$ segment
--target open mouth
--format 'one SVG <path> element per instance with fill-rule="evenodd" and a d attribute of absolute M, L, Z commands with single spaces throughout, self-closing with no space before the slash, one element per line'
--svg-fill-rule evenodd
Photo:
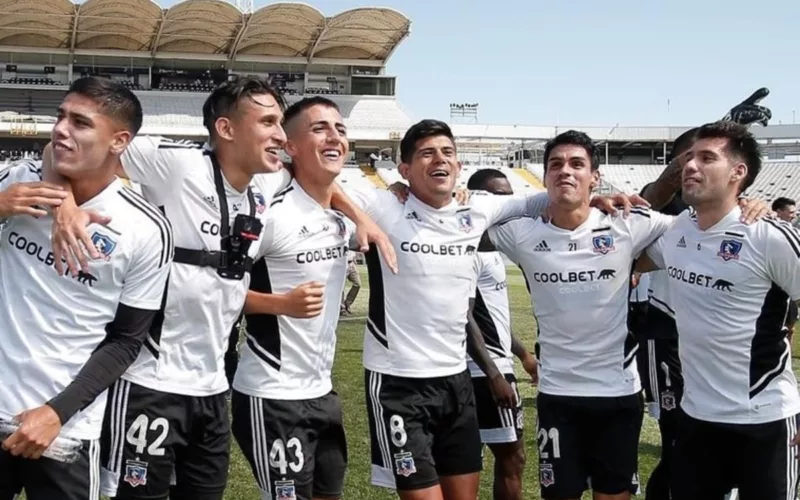
<path fill-rule="evenodd" d="M 279 148 L 266 148 L 266 152 L 273 155 L 278 156 L 281 149 Z"/>
<path fill-rule="evenodd" d="M 68 152 L 73 150 L 69 147 L 63 143 L 59 142 L 55 142 L 57 143 L 53 143 L 53 148 L 54 150 Z"/>
<path fill-rule="evenodd" d="M 448 171 L 443 169 L 436 169 L 430 173 L 430 176 L 436 178 L 446 178 L 450 175 Z"/>
<path fill-rule="evenodd" d="M 327 149 L 322 151 L 322 156 L 329 160 L 334 161 L 339 160 L 342 156 L 340 151 L 335 149 Z"/>

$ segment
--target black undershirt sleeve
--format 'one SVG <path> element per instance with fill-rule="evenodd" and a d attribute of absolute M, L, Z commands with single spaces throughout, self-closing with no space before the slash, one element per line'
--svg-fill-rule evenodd
<path fill-rule="evenodd" d="M 86 408 L 105 390 L 117 380 L 137 358 L 157 311 L 138 309 L 120 303 L 114 319 L 106 328 L 107 333 L 106 337 L 95 350 L 80 371 L 73 382 L 47 403 L 58 415 L 63 426 L 75 413 Z"/>

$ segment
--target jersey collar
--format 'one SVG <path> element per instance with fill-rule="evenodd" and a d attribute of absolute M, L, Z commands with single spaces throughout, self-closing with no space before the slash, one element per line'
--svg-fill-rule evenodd
<path fill-rule="evenodd" d="M 453 208 L 458 207 L 458 203 L 454 199 L 447 205 L 443 207 L 438 209 L 431 206 L 417 198 L 413 194 L 409 193 L 407 202 L 413 205 L 418 210 L 434 214 L 444 214 L 449 212 L 453 210 Z"/>
<path fill-rule="evenodd" d="M 733 209 L 715 224 L 704 231 L 697 226 L 697 218 L 695 213 L 690 216 L 693 224 L 700 232 L 713 232 L 727 227 L 740 221 L 742 213 L 738 203 Z"/>
<path fill-rule="evenodd" d="M 97 195 L 80 205 L 81 208 L 91 208 L 100 205 L 110 196 L 116 193 L 125 187 L 121 179 L 115 177 L 113 181 Z"/>

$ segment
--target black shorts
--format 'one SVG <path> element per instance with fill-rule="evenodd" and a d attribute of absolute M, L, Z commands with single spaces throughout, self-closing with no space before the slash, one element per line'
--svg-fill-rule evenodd
<path fill-rule="evenodd" d="M 103 494 L 112 497 L 141 499 L 164 498 L 169 494 L 171 485 L 183 496 L 221 499 L 227 482 L 230 448 L 230 426 L 226 393 L 201 398 L 157 391 L 121 379 L 110 388 L 101 441 L 103 472 Z"/>
<path fill-rule="evenodd" d="M 664 413 L 672 413 L 677 411 L 683 392 L 684 384 L 678 350 L 678 338 L 658 338 L 640 341 L 640 347 L 637 354 L 637 364 L 644 392 L 649 414 L 653 417 L 658 419 Z"/>
<path fill-rule="evenodd" d="M 511 385 L 516 395 L 517 403 L 516 408 L 500 408 L 495 401 L 486 377 L 473 377 L 472 381 L 474 392 L 481 440 L 485 444 L 514 443 L 522 438 L 523 428 L 523 416 L 522 401 L 518 389 L 515 374 L 506 374 L 505 378 Z"/>
<path fill-rule="evenodd" d="M 307 400 L 273 400 L 250 396 L 234 391 L 232 397 L 233 434 L 249 463 L 264 498 L 308 500 L 319 497 L 332 498 L 341 498 L 347 462 L 347 449 L 342 416 L 342 405 L 335 391 L 318 398 Z"/>
<path fill-rule="evenodd" d="M 77 461 L 70 463 L 64 463 L 45 458 L 30 460 L 13 456 L 4 450 L 0 450 L 0 500 L 10 500 L 24 490 L 27 500 L 100 500 L 100 448 L 98 440 L 84 441 Z"/>
<path fill-rule="evenodd" d="M 452 476 L 479 472 L 482 467 L 482 447 L 477 419 L 472 381 L 468 371 L 450 376 L 418 379 L 393 376 L 365 370 L 365 383 L 371 440 L 372 481 L 374 485 L 401 490 L 423 489 L 438 484 L 440 476 Z"/>
<path fill-rule="evenodd" d="M 537 440 L 539 452 L 541 496 L 547 500 L 554 500 L 579 498 L 588 487 L 587 477 L 594 492 L 611 495 L 629 491 L 634 494 L 638 489 L 637 467 L 639 438 L 643 417 L 643 402 L 640 394 L 620 397 L 581 397 L 557 396 L 539 393 L 537 402 L 538 412 Z"/>
<path fill-rule="evenodd" d="M 798 475 L 797 447 L 790 446 L 790 442 L 797 433 L 798 421 L 796 416 L 787 419 L 763 424 L 725 424 L 708 422 L 695 419 L 682 412 L 675 447 L 675 457 L 671 478 L 671 489 L 674 498 L 682 500 L 722 500 L 727 492 L 737 486 L 740 500 L 783 500 L 796 498 Z"/>

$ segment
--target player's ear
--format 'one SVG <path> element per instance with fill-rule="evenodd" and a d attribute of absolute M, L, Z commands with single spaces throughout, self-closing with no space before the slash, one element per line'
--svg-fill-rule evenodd
<path fill-rule="evenodd" d="M 217 135 L 220 138 L 227 141 L 233 141 L 233 127 L 232 123 L 230 119 L 226 117 L 219 117 L 214 124 Z"/>
<path fill-rule="evenodd" d="M 288 156 L 293 157 L 297 154 L 298 150 L 298 149 L 295 143 L 291 140 L 287 139 L 284 146 L 284 150 Z"/>
<path fill-rule="evenodd" d="M 593 191 L 600 185 L 600 174 L 599 169 L 596 169 L 592 171 L 592 179 L 590 184 L 591 188 L 592 192 Z"/>
<path fill-rule="evenodd" d="M 110 147 L 110 151 L 113 155 L 117 156 L 121 155 L 132 139 L 133 135 L 129 131 L 125 130 L 120 130 L 113 135 Z"/>
<path fill-rule="evenodd" d="M 408 175 L 410 167 L 411 166 L 405 163 L 401 163 L 398 167 L 399 172 L 403 178 L 404 179 L 408 180 Z"/>
<path fill-rule="evenodd" d="M 735 183 L 744 181 L 748 174 L 748 169 L 747 165 L 743 162 L 739 162 L 734 165 L 732 171 L 731 180 Z"/>

